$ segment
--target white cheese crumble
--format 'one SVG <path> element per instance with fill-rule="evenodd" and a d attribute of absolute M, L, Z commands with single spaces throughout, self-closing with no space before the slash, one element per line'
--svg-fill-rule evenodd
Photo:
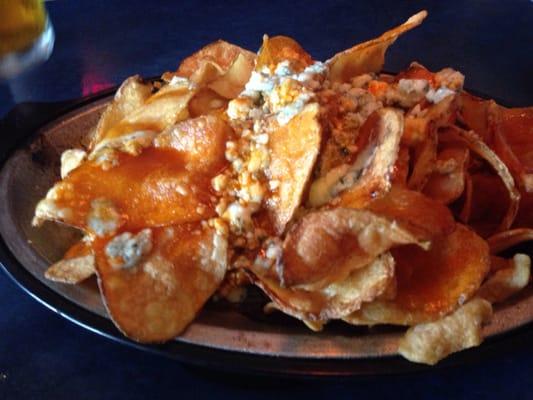
<path fill-rule="evenodd" d="M 398 83 L 398 89 L 408 94 L 411 93 L 418 93 L 422 94 L 427 92 L 429 88 L 429 82 L 424 79 L 400 79 Z"/>
<path fill-rule="evenodd" d="M 129 232 L 122 233 L 114 238 L 106 245 L 105 252 L 109 262 L 114 268 L 123 268 L 128 269 L 133 267 L 138 264 L 141 259 L 151 251 L 152 247 L 152 233 L 151 229 L 144 229 L 135 235 Z"/>
<path fill-rule="evenodd" d="M 61 155 L 61 166 L 60 170 L 61 178 L 64 179 L 70 172 L 79 167 L 86 157 L 87 153 L 83 150 L 79 149 L 71 149 L 64 151 Z"/>
<path fill-rule="evenodd" d="M 441 87 L 436 90 L 434 89 L 430 89 L 426 94 L 426 99 L 431 102 L 435 104 L 440 102 L 445 98 L 451 95 L 454 95 L 456 92 L 446 87 Z"/>
<path fill-rule="evenodd" d="M 90 210 L 87 216 L 87 225 L 92 232 L 101 237 L 114 234 L 118 229 L 120 225 L 120 215 L 111 200 L 99 198 L 92 201 Z"/>

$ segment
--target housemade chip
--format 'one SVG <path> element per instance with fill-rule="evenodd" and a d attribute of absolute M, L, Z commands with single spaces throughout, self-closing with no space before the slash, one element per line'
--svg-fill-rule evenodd
<path fill-rule="evenodd" d="M 292 218 L 296 210 L 300 205 L 320 149 L 321 137 L 321 126 L 318 120 L 319 106 L 315 103 L 310 103 L 299 114 L 290 120 L 288 124 L 279 127 L 270 133 L 269 141 L 270 161 L 266 174 L 270 181 L 279 183 L 275 191 L 270 193 L 265 204 L 277 235 L 282 234 L 287 224 Z"/>
<path fill-rule="evenodd" d="M 507 249 L 527 241 L 533 241 L 533 229 L 523 228 L 517 228 L 498 233 L 488 238 L 487 241 L 493 254 L 497 254 Z"/>
<path fill-rule="evenodd" d="M 45 272 L 45 277 L 50 280 L 67 284 L 77 284 L 87 279 L 96 273 L 95 258 L 91 243 L 89 239 L 86 238 L 73 245 L 66 253 L 62 260 L 59 261 L 50 266 Z"/>
<path fill-rule="evenodd" d="M 283 245 L 283 253 L 281 264 L 275 269 L 280 281 L 284 287 L 297 287 L 313 290 L 321 289 L 333 283 L 344 280 L 354 271 L 367 265 L 379 255 L 398 245 L 415 243 L 423 245 L 416 236 L 396 222 L 380 216 L 369 211 L 337 208 L 329 210 L 315 211 L 306 215 L 295 225 L 289 231 Z"/>
<path fill-rule="evenodd" d="M 462 350 L 480 345 L 483 340 L 482 325 L 490 320 L 492 313 L 492 306 L 485 300 L 476 298 L 461 307 L 452 314 L 437 321 L 418 325 L 409 329 L 399 343 L 398 352 L 404 357 L 410 361 L 432 365 L 451 354 Z"/>
<path fill-rule="evenodd" d="M 372 129 L 368 129 L 368 136 L 364 138 L 364 142 L 356 156 L 355 161 L 350 165 L 345 164 L 333 169 L 324 176 L 314 181 L 310 188 L 308 206 L 315 207 L 331 202 L 334 206 L 357 208 L 362 208 L 375 198 L 383 195 L 390 190 L 393 171 L 398 155 L 403 126 L 403 115 L 394 109 L 386 108 L 377 111 L 374 117 L 370 116 L 366 123 L 373 123 Z"/>
<path fill-rule="evenodd" d="M 383 68 L 385 53 L 389 46 L 393 44 L 398 37 L 405 32 L 414 28 L 421 24 L 424 19 L 427 15 L 427 11 L 422 11 L 410 17 L 410 18 L 403 24 L 384 33 L 378 38 L 359 44 L 349 49 L 339 53 L 329 60 L 330 72 L 329 77 L 331 81 L 338 81 L 345 82 L 358 75 L 374 72 L 378 72 Z"/>
<path fill-rule="evenodd" d="M 387 289 L 394 275 L 394 261 L 390 253 L 384 253 L 365 267 L 356 269 L 346 278 L 318 290 L 310 290 L 283 287 L 273 279 L 259 275 L 253 275 L 253 282 L 262 289 L 273 302 L 274 307 L 287 314 L 306 322 L 317 322 L 341 318 L 359 309 L 362 303 L 373 300 Z"/>
<path fill-rule="evenodd" d="M 200 223 L 142 230 L 137 232 L 124 232 L 110 239 L 100 239 L 95 242 L 95 250 L 99 285 L 108 313 L 118 328 L 128 337 L 138 342 L 163 342 L 171 339 L 182 332 L 196 316 L 204 304 L 218 288 L 224 277 L 227 265 L 227 244 L 226 239 L 216 234 L 213 228 L 202 228 Z"/>
<path fill-rule="evenodd" d="M 415 246 L 402 246 L 391 250 L 396 263 L 395 272 L 397 291 L 394 300 L 390 301 L 377 300 L 362 306 L 360 310 L 345 318 L 345 322 L 360 324 L 364 322 L 369 325 L 382 324 L 408 325 L 435 320 L 453 311 L 474 295 L 482 283 L 490 268 L 490 255 L 486 242 L 465 226 L 457 224 L 457 228 L 450 235 L 434 240 L 430 249 L 426 251 Z"/>
<path fill-rule="evenodd" d="M 531 271 L 531 261 L 530 257 L 524 254 L 516 254 L 507 268 L 499 269 L 482 285 L 476 295 L 492 303 L 501 302 L 522 290 L 529 283 Z"/>

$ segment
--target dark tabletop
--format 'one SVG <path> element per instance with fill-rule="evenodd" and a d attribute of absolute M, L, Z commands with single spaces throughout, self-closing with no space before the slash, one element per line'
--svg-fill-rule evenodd
<path fill-rule="evenodd" d="M 48 1 L 47 6 L 57 35 L 55 51 L 48 62 L 7 83 L 0 83 L 0 118 L 20 102 L 49 102 L 77 98 L 118 84 L 129 75 L 153 76 L 175 68 L 180 60 L 204 44 L 222 38 L 253 50 L 259 47 L 263 33 L 294 36 L 316 59 L 326 59 L 337 51 L 379 34 L 424 7 L 431 14 L 421 27 L 399 39 L 387 55 L 386 70 L 400 70 L 414 59 L 434 70 L 450 65 L 466 74 L 466 86 L 517 106 L 533 105 L 533 3 L 529 1 L 401 1 L 393 0 L 312 2 L 308 1 L 229 2 L 135 1 L 72 1 Z M 329 381 L 286 381 L 238 376 L 188 367 L 114 343 L 74 325 L 46 309 L 24 293 L 4 275 L 0 273 L 0 398 L 115 399 L 181 398 L 231 396 L 235 398 L 294 398 L 300 395 L 336 398 L 429 397 L 434 399 L 463 398 L 533 398 L 529 383 L 533 372 L 533 342 L 521 342 L 519 348 L 466 366 L 435 370 L 416 375 Z"/>

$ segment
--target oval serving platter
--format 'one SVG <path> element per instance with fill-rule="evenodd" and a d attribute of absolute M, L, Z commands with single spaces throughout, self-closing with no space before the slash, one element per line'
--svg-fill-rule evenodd
<path fill-rule="evenodd" d="M 36 204 L 59 177 L 59 157 L 65 149 L 82 146 L 87 135 L 112 97 L 112 91 L 87 100 L 70 104 L 70 111 L 60 115 L 41 127 L 24 132 L 3 132 L 12 137 L 21 133 L 29 135 L 26 142 L 3 158 L 0 178 L 0 261 L 6 272 L 28 293 L 59 314 L 88 329 L 125 344 L 192 363 L 245 372 L 306 375 L 344 375 L 390 373 L 414 371 L 426 368 L 406 361 L 397 356 L 396 349 L 403 330 L 390 327 L 363 328 L 350 326 L 339 322 L 330 324 L 320 333 L 313 333 L 298 321 L 279 315 L 266 316 L 262 312 L 263 298 L 253 290 L 246 302 L 239 306 L 211 302 L 180 337 L 163 345 L 146 345 L 135 343 L 122 336 L 109 320 L 94 278 L 80 285 L 72 286 L 49 281 L 44 278 L 44 271 L 52 263 L 60 259 L 64 253 L 80 236 L 75 230 L 47 222 L 42 228 L 31 227 L 31 221 Z M 516 342 L 517 335 L 530 335 L 532 329 L 527 324 L 533 320 L 533 290 L 529 287 L 513 300 L 498 306 L 490 324 L 485 327 L 485 334 L 490 339 L 479 347 L 456 354 L 441 362 L 438 366 L 448 366 L 469 361 L 508 347 L 509 342 Z"/>

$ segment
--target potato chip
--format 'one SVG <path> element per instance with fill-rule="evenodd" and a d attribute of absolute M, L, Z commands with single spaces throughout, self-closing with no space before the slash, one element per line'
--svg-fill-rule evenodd
<path fill-rule="evenodd" d="M 533 241 L 533 229 L 523 228 L 517 228 L 498 233 L 488 238 L 487 241 L 493 254 L 497 254 L 512 247 L 527 241 Z"/>
<path fill-rule="evenodd" d="M 253 282 L 264 291 L 274 303 L 274 307 L 296 318 L 309 322 L 324 321 L 330 319 L 341 318 L 360 308 L 361 303 L 370 301 L 383 293 L 392 279 L 394 272 L 394 260 L 388 252 L 377 258 L 367 266 L 355 269 L 348 277 L 340 281 L 332 283 L 320 290 L 310 291 L 303 289 L 282 287 L 273 279 L 263 276 L 253 275 Z"/>
<path fill-rule="evenodd" d="M 444 204 L 449 204 L 456 200 L 461 196 L 465 189 L 465 175 L 469 158 L 469 151 L 465 146 L 457 145 L 447 146 L 438 153 L 434 172 L 430 176 L 423 189 L 423 193 L 432 198 Z"/>
<path fill-rule="evenodd" d="M 332 197 L 339 195 L 331 201 L 331 205 L 354 208 L 362 208 L 375 198 L 383 195 L 389 191 L 391 186 L 391 177 L 398 154 L 403 125 L 403 118 L 400 113 L 392 109 L 382 109 L 377 111 L 374 127 L 370 132 L 365 144 L 357 154 L 354 163 L 347 167 L 337 181 L 329 182 L 330 178 L 327 176 L 319 179 L 313 183 L 310 192 L 309 205 L 317 206 L 321 205 Z"/>
<path fill-rule="evenodd" d="M 180 121 L 189 117 L 187 105 L 195 92 L 187 82 L 174 84 L 168 84 L 150 97 L 139 107 L 127 115 L 100 135 L 99 140 L 93 142 L 94 147 L 89 155 L 89 159 L 94 160 L 98 159 L 104 150 L 115 149 L 136 155 L 144 148 L 150 146 L 156 134 Z"/>
<path fill-rule="evenodd" d="M 476 298 L 458 309 L 452 314 L 440 320 L 415 326 L 409 329 L 399 343 L 398 352 L 409 361 L 433 365 L 450 354 L 479 345 L 483 340 L 482 327 L 492 316 L 492 306 L 485 300 Z"/>
<path fill-rule="evenodd" d="M 277 234 L 282 234 L 287 224 L 292 218 L 296 210 L 300 205 L 320 149 L 321 137 L 321 127 L 318 121 L 319 104 L 313 103 L 308 105 L 286 125 L 281 126 L 270 133 L 268 146 L 270 151 L 270 164 L 267 170 L 267 176 L 270 181 L 279 182 L 275 191 L 270 194 L 266 204 L 272 223 Z"/>
<path fill-rule="evenodd" d="M 400 145 L 400 146 L 396 162 L 394 165 L 393 170 L 391 176 L 391 183 L 394 185 L 400 185 L 407 186 L 407 179 L 409 172 L 409 166 L 410 160 L 409 147 L 405 146 Z"/>
<path fill-rule="evenodd" d="M 490 146 L 493 144 L 493 136 L 489 122 L 489 109 L 495 105 L 494 100 L 485 100 L 472 95 L 472 94 L 462 91 L 459 97 L 459 109 L 458 116 L 459 120 L 471 130 L 475 131 L 480 136 L 484 142 Z"/>
<path fill-rule="evenodd" d="M 372 201 L 367 207 L 367 209 L 380 216 L 396 222 L 405 229 L 417 237 L 419 241 L 428 241 L 440 236 L 450 234 L 454 230 L 456 225 L 453 217 L 448 208 L 436 201 L 418 192 L 399 186 L 393 186 L 390 192 L 383 197 Z"/>
<path fill-rule="evenodd" d="M 516 254 L 513 258 L 510 266 L 496 271 L 479 289 L 477 296 L 486 300 L 492 303 L 502 302 L 526 287 L 530 280 L 531 268 L 531 261 L 530 257 L 524 254 Z"/>
<path fill-rule="evenodd" d="M 227 265 L 227 244 L 225 239 L 217 235 L 212 228 L 201 228 L 199 224 L 193 224 L 143 230 L 136 234 L 125 232 L 111 239 L 96 240 L 95 249 L 99 285 L 109 314 L 119 329 L 127 336 L 139 342 L 162 342 L 173 338 L 184 330 L 215 291 L 223 280 Z"/>
<path fill-rule="evenodd" d="M 194 95 L 189 102 L 188 107 L 189 113 L 191 118 L 195 118 L 204 115 L 213 114 L 217 114 L 221 110 L 226 108 L 229 100 L 221 96 L 214 91 L 208 88 L 201 88 Z"/>
<path fill-rule="evenodd" d="M 232 129 L 222 118 L 216 115 L 208 115 L 186 120 L 175 125 L 167 129 L 156 137 L 153 144 L 157 148 L 172 148 L 183 154 L 183 160 L 185 164 L 185 168 L 190 171 L 207 173 L 213 175 L 225 167 L 227 163 L 225 156 L 226 142 L 232 134 Z"/>
<path fill-rule="evenodd" d="M 94 275 L 96 271 L 94 254 L 91 245 L 87 239 L 84 239 L 74 245 L 68 250 L 63 259 L 55 263 L 48 268 L 45 273 L 45 277 L 50 280 L 67 284 L 77 284 Z"/>
<path fill-rule="evenodd" d="M 91 135 L 91 143 L 89 148 L 93 149 L 97 143 L 101 142 L 108 131 L 128 115 L 140 108 L 152 94 L 152 85 L 149 83 L 144 83 L 137 74 L 125 80 L 115 94 L 113 101 L 106 107 L 97 124 L 94 131 Z"/>
<path fill-rule="evenodd" d="M 296 72 L 300 72 L 313 63 L 313 59 L 294 39 L 284 36 L 277 36 L 270 38 L 264 34 L 262 46 L 258 53 L 255 70 L 260 71 L 265 67 L 273 71 L 280 62 L 287 61 L 291 64 L 291 68 Z"/>
<path fill-rule="evenodd" d="M 386 32 L 377 38 L 357 45 L 349 49 L 339 53 L 329 60 L 330 70 L 329 77 L 331 81 L 340 81 L 344 82 L 349 81 L 352 77 L 366 73 L 379 72 L 383 67 L 385 53 L 389 46 L 393 44 L 398 37 L 405 32 L 412 29 L 421 24 L 427 15 L 427 11 L 422 11 L 410 17 L 404 24 Z"/>
<path fill-rule="evenodd" d="M 419 191 L 422 190 L 434 170 L 437 158 L 437 148 L 438 142 L 436 132 L 431 130 L 422 141 L 422 142 L 414 146 L 413 165 L 411 173 L 408 179 L 407 185 L 410 189 Z"/>
<path fill-rule="evenodd" d="M 336 208 L 331 210 L 315 211 L 304 216 L 288 233 L 284 243 L 282 263 L 277 269 L 280 281 L 286 288 L 295 286 L 311 290 L 315 290 L 345 279 L 351 272 L 368 264 L 379 255 L 396 245 L 420 242 L 410 231 L 403 228 L 393 220 L 386 219 L 366 210 L 357 210 Z"/>
<path fill-rule="evenodd" d="M 387 324 L 408 325 L 435 320 L 453 311 L 475 294 L 489 270 L 490 266 L 489 249 L 486 242 L 465 226 L 458 224 L 456 230 L 449 235 L 433 241 L 429 252 L 415 246 L 401 246 L 391 250 L 396 263 L 397 294 L 393 301 L 385 301 L 379 300 L 363 305 L 359 311 L 345 318 L 345 321 L 359 323 L 366 321 L 370 324 Z"/>
<path fill-rule="evenodd" d="M 526 192 L 533 192 L 533 145 L 531 139 L 533 135 L 533 108 L 518 108 L 510 109 L 495 105 L 488 110 L 491 116 L 490 124 L 494 135 L 494 143 L 493 148 L 498 155 L 505 163 L 515 178 L 519 187 Z"/>
<path fill-rule="evenodd" d="M 453 126 L 443 131 L 439 132 L 439 139 L 446 140 L 461 138 L 467 144 L 470 149 L 486 161 L 491 166 L 501 179 L 508 192 L 509 203 L 507 211 L 497 230 L 505 230 L 510 228 L 517 214 L 520 200 L 520 194 L 515 185 L 515 182 L 506 165 L 473 131 L 467 131 Z"/>
<path fill-rule="evenodd" d="M 207 65 L 214 66 L 224 73 L 230 69 L 237 59 L 241 56 L 249 63 L 253 65 L 256 57 L 255 54 L 236 45 L 220 40 L 219 40 L 204 47 L 181 62 L 176 74 L 182 77 L 188 78 L 196 83 L 205 84 L 210 82 L 199 78 L 206 72 L 203 72 Z M 242 78 L 247 78 L 246 75 Z"/>
<path fill-rule="evenodd" d="M 214 216 L 214 202 L 210 180 L 218 171 L 207 173 L 187 170 L 184 153 L 172 149 L 149 148 L 137 156 L 120 154 L 118 166 L 104 171 L 96 162 L 86 162 L 72 172 L 49 191 L 46 197 L 38 203 L 33 224 L 38 225 L 45 220 L 55 220 L 103 236 L 111 235 L 121 227 L 128 230 L 197 221 Z"/>

